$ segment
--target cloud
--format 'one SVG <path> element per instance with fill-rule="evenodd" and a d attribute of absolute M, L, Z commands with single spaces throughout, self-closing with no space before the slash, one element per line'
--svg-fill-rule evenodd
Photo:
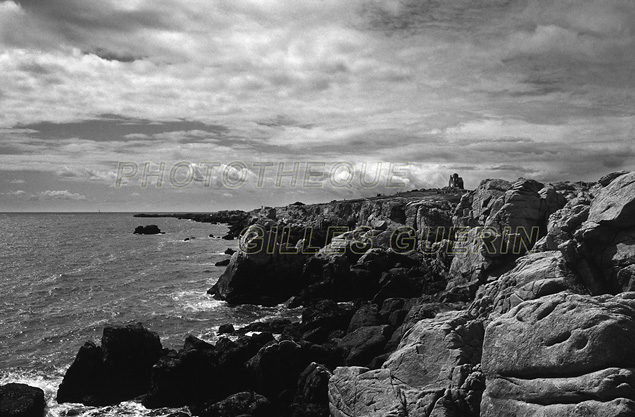
<path fill-rule="evenodd" d="M 550 179 L 569 174 L 592 180 L 607 170 L 635 168 L 633 153 L 635 82 L 631 72 L 635 65 L 635 4 L 629 0 L 548 1 L 544 0 L 435 1 L 431 0 L 326 0 L 317 2 L 206 0 L 104 0 L 97 3 L 75 0 L 0 1 L 0 162 L 5 170 L 34 170 L 50 173 L 56 182 L 39 189 L 65 189 L 71 181 L 82 190 L 115 182 L 118 162 L 188 163 L 196 185 L 206 182 L 204 161 L 217 161 L 224 167 L 232 161 L 350 162 L 357 170 L 362 162 L 409 161 L 408 186 L 443 185 L 454 167 L 466 167 L 468 185 L 488 176 L 524 174 Z M 211 182 L 217 186 L 223 179 L 214 173 Z"/>
<path fill-rule="evenodd" d="M 6 195 L 12 197 L 16 197 L 20 199 L 26 196 L 27 194 L 25 191 L 21 190 L 17 190 L 15 191 L 8 191 L 4 193 L 0 193 L 4 195 Z"/>
<path fill-rule="evenodd" d="M 78 193 L 73 193 L 67 190 L 59 191 L 47 190 L 36 194 L 37 197 L 44 199 L 67 200 L 86 200 L 85 196 Z"/>

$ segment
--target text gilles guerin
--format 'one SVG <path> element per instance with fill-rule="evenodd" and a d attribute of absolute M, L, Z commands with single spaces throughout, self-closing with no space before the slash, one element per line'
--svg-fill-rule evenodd
<path fill-rule="evenodd" d="M 417 251 L 427 254 L 435 254 L 441 251 L 451 255 L 467 254 L 470 250 L 474 253 L 486 253 L 491 255 L 522 254 L 530 251 L 539 237 L 540 229 L 536 226 L 529 228 L 521 226 L 514 229 L 508 226 L 501 231 L 495 228 L 486 226 L 482 227 L 454 226 L 448 229 L 444 227 L 424 227 L 418 231 L 411 227 L 403 226 L 393 229 L 390 236 L 390 247 L 393 252 L 400 254 L 407 254 Z M 314 254 L 322 250 L 328 254 L 344 254 L 348 250 L 355 254 L 361 255 L 373 248 L 373 236 L 376 231 L 367 225 L 350 230 L 347 226 L 329 226 L 322 247 L 312 246 L 313 228 L 307 226 L 303 230 L 303 237 L 294 245 L 291 241 L 292 231 L 289 226 L 280 227 L 276 226 L 266 229 L 258 225 L 251 225 L 243 230 L 240 235 L 239 248 L 242 252 L 249 254 L 265 253 L 270 254 Z M 449 245 L 438 244 L 443 238 L 450 238 L 453 243 Z M 348 232 L 347 238 L 341 237 Z"/>

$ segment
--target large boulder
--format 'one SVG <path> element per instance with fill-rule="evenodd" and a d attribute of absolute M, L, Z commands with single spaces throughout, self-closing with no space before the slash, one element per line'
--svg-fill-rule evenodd
<path fill-rule="evenodd" d="M 404 415 L 440 416 L 445 415 L 478 416 L 479 403 L 484 386 L 479 366 L 483 329 L 481 322 L 473 320 L 463 312 L 446 312 L 438 312 L 437 317 L 421 320 L 406 332 L 397 351 L 393 352 L 380 369 L 372 370 L 365 367 L 338 367 L 329 383 L 329 405 L 332 416 L 341 417 L 356 415 L 371 416 Z"/>
<path fill-rule="evenodd" d="M 507 313 L 493 320 L 486 329 L 483 351 L 482 366 L 487 379 L 487 386 L 482 403 L 482 416 L 516 415 L 521 416 L 594 415 L 611 416 L 632 415 L 635 410 L 635 389 L 633 375 L 635 364 L 635 293 L 626 293 L 615 296 L 604 295 L 595 297 L 566 293 L 558 293 L 522 303 Z"/>
<path fill-rule="evenodd" d="M 518 259 L 514 268 L 497 279 L 480 288 L 477 293 L 475 301 L 470 305 L 470 310 L 475 316 L 485 317 L 504 314 L 517 305 L 524 301 L 536 299 L 548 295 L 564 291 L 569 291 L 584 294 L 589 293 L 583 283 L 571 269 L 564 257 L 559 251 L 550 251 L 529 254 Z"/>
<path fill-rule="evenodd" d="M 246 363 L 250 383 L 256 391 L 265 395 L 271 398 L 275 398 L 284 391 L 289 391 L 290 396 L 294 393 L 296 388 L 298 379 L 300 375 L 312 361 L 310 356 L 306 347 L 290 340 L 284 340 L 277 342 L 271 342 L 260 349 L 257 354 Z"/>
<path fill-rule="evenodd" d="M 402 339 L 397 349 L 382 366 L 391 370 L 394 377 L 414 388 L 448 388 L 452 377 L 452 372 L 455 367 L 467 364 L 472 365 L 478 364 L 481 359 L 481 348 L 484 330 L 481 322 L 474 320 L 468 315 L 460 311 L 451 311 L 437 314 L 434 318 L 420 320 L 408 331 Z"/>
<path fill-rule="evenodd" d="M 6 385 L 0 386 L 0 416 L 5 417 L 43 417 L 46 405 L 44 394 L 42 389 L 23 384 L 15 383 L 11 383 Z"/>
<path fill-rule="evenodd" d="M 341 367 L 336 369 L 329 383 L 329 406 L 332 417 L 364 416 L 371 417 L 380 417 L 390 415 L 406 415 L 403 411 L 403 392 L 409 388 L 398 379 L 393 377 L 389 369 L 380 369 L 372 371 L 363 367 Z M 435 392 L 428 398 L 427 405 L 432 405 L 441 396 L 441 392 Z"/>
<path fill-rule="evenodd" d="M 67 371 L 57 393 L 57 399 L 58 403 L 69 402 L 76 402 L 88 405 L 100 405 L 115 404 L 146 393 L 149 386 L 152 368 L 163 352 L 160 340 L 157 334 L 145 329 L 140 323 L 135 325 L 121 326 L 111 326 L 104 328 L 101 347 L 96 346 L 93 342 L 88 342 L 81 347 L 73 363 Z"/>
<path fill-rule="evenodd" d="M 635 226 L 635 172 L 622 175 L 615 179 L 607 186 L 600 191 L 592 203 L 588 221 L 598 224 L 621 228 L 627 228 Z"/>

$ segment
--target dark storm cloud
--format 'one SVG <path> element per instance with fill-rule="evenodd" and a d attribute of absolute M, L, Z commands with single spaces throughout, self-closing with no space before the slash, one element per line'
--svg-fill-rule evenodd
<path fill-rule="evenodd" d="M 97 141 L 129 141 L 140 136 L 147 137 L 168 132 L 183 131 L 195 131 L 214 136 L 225 134 L 230 130 L 220 125 L 207 125 L 201 122 L 180 120 L 182 121 L 175 121 L 157 122 L 145 119 L 126 118 L 114 115 L 102 115 L 99 119 L 82 121 L 70 123 L 58 123 L 42 122 L 29 125 L 18 126 L 19 128 L 33 130 L 32 136 L 43 139 L 52 139 L 79 138 Z"/>
<path fill-rule="evenodd" d="M 111 31 L 119 33 L 128 33 L 138 31 L 145 28 L 164 29 L 177 29 L 173 16 L 169 14 L 162 8 L 146 8 L 135 10 L 117 10 L 109 1 L 63 0 L 17 0 L 16 2 L 20 5 L 29 13 L 54 26 L 58 32 L 72 41 L 81 40 L 87 31 Z"/>

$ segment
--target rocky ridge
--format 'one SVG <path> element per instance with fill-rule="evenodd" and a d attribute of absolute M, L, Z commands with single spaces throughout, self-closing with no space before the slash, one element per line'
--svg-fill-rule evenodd
<path fill-rule="evenodd" d="M 224 325 L 226 335 L 213 345 L 189 336 L 180 351 L 161 350 L 154 342 L 150 331 L 136 327 L 133 332 L 148 332 L 147 336 L 104 338 L 102 346 L 84 345 L 67 374 L 63 386 L 95 389 L 75 397 L 64 387 L 61 400 L 107 402 L 138 397 L 148 407 L 189 405 L 194 415 L 233 416 L 509 416 L 626 416 L 635 414 L 635 291 L 635 173 L 619 172 L 590 183 L 487 180 L 460 198 L 440 193 L 279 208 L 263 208 L 250 213 L 240 243 L 242 248 L 264 247 L 260 252 L 237 251 L 211 294 L 232 303 L 286 304 L 304 307 L 300 322 L 274 321 L 239 330 Z M 134 371 L 144 379 L 125 388 L 113 390 L 113 378 L 127 367 L 126 357 L 107 355 L 106 351 L 160 352 L 153 364 Z M 86 369 L 99 369 L 101 383 Z M 131 331 L 106 329 L 104 335 Z M 347 228 L 331 234 L 329 227 Z M 305 234 L 309 225 L 314 235 Z"/>

